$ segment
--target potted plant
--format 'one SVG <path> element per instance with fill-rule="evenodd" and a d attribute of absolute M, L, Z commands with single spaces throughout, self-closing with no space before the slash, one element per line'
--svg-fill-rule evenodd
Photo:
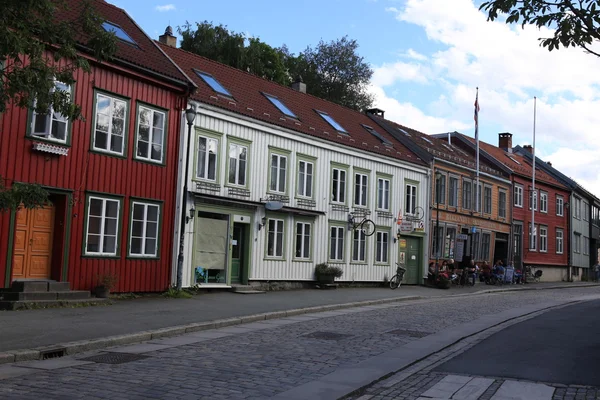
<path fill-rule="evenodd" d="M 118 280 L 118 276 L 113 272 L 108 272 L 103 274 L 98 275 L 98 283 L 94 290 L 96 297 L 101 298 L 108 298 L 111 289 L 113 289 L 116 285 Z"/>
<path fill-rule="evenodd" d="M 441 289 L 449 289 L 451 285 L 451 281 L 447 274 L 443 272 L 438 274 L 436 281 L 436 286 Z"/>
<path fill-rule="evenodd" d="M 329 266 L 325 263 L 321 263 L 315 266 L 315 276 L 317 281 L 321 284 L 333 284 L 335 278 L 339 278 L 343 275 L 343 271 L 340 267 L 334 266 Z"/>

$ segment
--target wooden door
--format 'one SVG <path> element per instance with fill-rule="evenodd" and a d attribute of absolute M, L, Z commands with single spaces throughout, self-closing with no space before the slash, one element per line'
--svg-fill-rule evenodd
<path fill-rule="evenodd" d="M 407 238 L 407 243 L 405 267 L 407 270 L 405 274 L 404 281 L 407 284 L 418 284 L 419 282 L 421 261 L 420 256 L 420 239 L 416 238 Z"/>
<path fill-rule="evenodd" d="M 232 249 L 231 272 L 231 283 L 240 283 L 242 279 L 242 273 L 244 265 L 244 254 L 246 250 L 244 245 L 245 233 L 245 225 L 236 223 L 235 222 L 233 230 Z"/>
<path fill-rule="evenodd" d="M 16 218 L 13 264 L 13 279 L 49 279 L 51 274 L 52 248 L 55 210 L 53 206 L 49 205 L 42 208 L 30 210 L 21 208 L 17 211 Z"/>

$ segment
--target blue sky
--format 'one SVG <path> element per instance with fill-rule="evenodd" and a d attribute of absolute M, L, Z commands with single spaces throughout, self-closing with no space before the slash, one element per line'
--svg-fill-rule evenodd
<path fill-rule="evenodd" d="M 550 52 L 539 47 L 537 38 L 550 36 L 550 31 L 507 26 L 501 22 L 488 22 L 473 0 L 305 0 L 301 2 L 265 0 L 248 1 L 232 0 L 227 2 L 180 0 L 153 1 L 125 0 L 108 0 L 127 10 L 150 36 L 157 39 L 169 23 L 175 29 L 187 21 L 191 23 L 206 20 L 227 25 L 230 29 L 257 37 L 273 46 L 285 44 L 296 54 L 308 45 L 316 45 L 320 39 L 328 41 L 347 35 L 360 43 L 359 53 L 372 65 L 375 72 L 371 87 L 378 107 L 386 110 L 386 117 L 427 133 L 437 133 L 456 130 L 473 135 L 473 106 L 476 86 L 480 88 L 480 134 L 483 140 L 497 145 L 497 133 L 507 131 L 514 134 L 513 145 L 532 143 L 533 95 L 538 97 L 538 115 L 535 153 L 600 195 L 600 142 L 595 142 L 596 130 L 600 123 L 600 77 L 596 72 L 600 64 L 600 59 L 575 49 Z"/>

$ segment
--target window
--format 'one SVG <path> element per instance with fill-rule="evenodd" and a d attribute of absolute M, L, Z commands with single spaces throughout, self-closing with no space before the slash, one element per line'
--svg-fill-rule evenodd
<path fill-rule="evenodd" d="M 377 209 L 389 211 L 390 193 L 390 180 L 383 178 L 378 178 L 377 202 Z"/>
<path fill-rule="evenodd" d="M 156 257 L 158 253 L 158 232 L 160 212 L 160 206 L 156 204 L 137 202 L 132 202 L 132 211 L 130 235 L 130 243 L 129 256 L 152 257 Z"/>
<path fill-rule="evenodd" d="M 557 194 L 556 201 L 556 215 L 559 216 L 563 216 L 564 214 L 564 199 L 562 196 L 558 196 Z"/>
<path fill-rule="evenodd" d="M 312 194 L 313 172 L 314 164 L 311 162 L 300 160 L 298 164 L 298 194 L 299 196 L 311 198 Z"/>
<path fill-rule="evenodd" d="M 406 184 L 406 210 L 405 214 L 409 214 L 411 215 L 415 213 L 416 205 L 416 199 L 417 187 L 414 185 L 410 184 Z"/>
<path fill-rule="evenodd" d="M 529 194 L 529 208 L 531 211 L 532 205 L 532 197 L 533 199 L 533 206 L 534 210 L 538 211 L 538 204 L 537 200 L 538 198 L 538 194 L 537 189 L 534 193 L 533 189 L 530 189 Z"/>
<path fill-rule="evenodd" d="M 137 47 L 137 43 L 119 26 L 111 22 L 106 21 L 102 23 L 102 25 L 103 29 L 108 32 L 114 33 L 117 38 L 124 41 L 134 45 Z"/>
<path fill-rule="evenodd" d="M 463 183 L 463 191 L 462 208 L 470 210 L 472 206 L 472 182 L 470 181 L 464 180 Z"/>
<path fill-rule="evenodd" d="M 345 203 L 346 176 L 346 171 L 338 168 L 332 168 L 332 202 L 337 203 Z"/>
<path fill-rule="evenodd" d="M 391 147 L 393 146 L 392 142 L 391 142 L 376 131 L 371 127 L 366 125 L 362 125 L 368 132 L 379 140 L 385 145 L 389 147 Z"/>
<path fill-rule="evenodd" d="M 480 258 L 480 242 L 481 234 L 478 230 L 478 232 L 473 233 L 471 239 L 473 242 L 473 259 L 475 260 L 479 260 Z"/>
<path fill-rule="evenodd" d="M 354 205 L 358 206 L 367 207 L 368 182 L 368 175 L 360 173 L 356 173 L 355 176 Z"/>
<path fill-rule="evenodd" d="M 424 136 L 421 136 L 422 139 L 428 143 L 433 145 L 433 142 L 429 139 Z"/>
<path fill-rule="evenodd" d="M 556 253 L 559 254 L 563 254 L 563 230 L 561 229 L 556 229 Z"/>
<path fill-rule="evenodd" d="M 573 249 L 575 253 L 580 253 L 581 251 L 581 235 L 577 233 L 575 233 L 574 236 L 574 249 Z"/>
<path fill-rule="evenodd" d="M 239 144 L 231 143 L 229 146 L 229 167 L 228 180 L 229 184 L 242 186 L 246 186 L 246 168 L 248 151 L 247 147 Z"/>
<path fill-rule="evenodd" d="M 498 208 L 498 216 L 501 218 L 506 218 L 506 198 L 507 196 L 506 191 L 502 190 L 499 191 Z"/>
<path fill-rule="evenodd" d="M 60 113 L 54 111 L 54 110 L 51 106 L 46 114 L 40 114 L 36 113 L 35 108 L 38 101 L 34 101 L 33 106 L 30 135 L 34 137 L 61 143 L 66 143 L 67 141 L 70 121 Z M 55 81 L 54 88 L 50 90 L 53 92 L 57 90 L 67 92 L 71 97 L 71 92 L 72 90 L 70 86 L 58 81 Z"/>
<path fill-rule="evenodd" d="M 286 185 L 287 163 L 287 157 L 282 155 L 276 154 L 271 154 L 270 173 L 270 190 L 274 192 L 285 193 L 286 191 Z"/>
<path fill-rule="evenodd" d="M 274 96 L 265 94 L 266 98 L 277 108 L 284 114 L 289 117 L 296 118 L 297 120 L 297 117 L 280 99 Z"/>
<path fill-rule="evenodd" d="M 546 192 L 540 191 L 540 212 L 542 212 L 547 213 L 548 209 L 548 193 Z"/>
<path fill-rule="evenodd" d="M 532 230 L 531 223 L 529 223 L 529 247 L 530 251 L 536 251 L 537 247 L 537 229 L 535 226 L 533 229 L 533 239 L 532 236 Z"/>
<path fill-rule="evenodd" d="M 316 112 L 336 130 L 336 131 L 344 133 L 348 133 L 343 127 L 334 120 L 331 116 L 324 112 L 318 111 Z"/>
<path fill-rule="evenodd" d="M 195 70 L 196 74 L 208 85 L 216 92 L 220 94 L 225 96 L 232 97 L 231 93 L 220 84 L 212 75 L 202 72 Z"/>
<path fill-rule="evenodd" d="M 295 257 L 301 259 L 310 259 L 311 235 L 311 229 L 312 225 L 307 222 L 296 222 L 296 248 Z"/>
<path fill-rule="evenodd" d="M 85 255 L 117 256 L 118 240 L 118 224 L 120 217 L 120 209 L 121 201 L 114 199 L 93 196 L 89 196 L 88 200 L 86 242 Z"/>
<path fill-rule="evenodd" d="M 588 221 L 588 204 L 585 202 L 583 202 L 583 219 L 584 221 Z"/>
<path fill-rule="evenodd" d="M 475 189 L 476 193 L 475 194 L 475 203 L 474 210 L 480 213 L 482 212 L 482 184 L 477 185 L 475 182 L 473 185 Z"/>
<path fill-rule="evenodd" d="M 484 205 L 483 209 L 484 213 L 489 214 L 493 213 L 492 212 L 492 187 L 488 186 L 484 186 Z"/>
<path fill-rule="evenodd" d="M 140 106 L 138 111 L 137 132 L 137 145 L 136 158 L 159 163 L 163 163 L 164 145 L 164 138 L 166 118 L 164 112 L 142 106 Z"/>
<path fill-rule="evenodd" d="M 519 185 L 515 185 L 514 190 L 514 205 L 517 207 L 523 207 L 523 187 Z"/>
<path fill-rule="evenodd" d="M 453 177 L 449 177 L 449 191 L 448 206 L 458 207 L 458 184 L 459 183 L 458 178 Z"/>
<path fill-rule="evenodd" d="M 389 236 L 389 232 L 377 231 L 376 234 L 376 254 L 375 261 L 378 263 L 383 263 L 387 264 L 388 262 Z"/>
<path fill-rule="evenodd" d="M 456 236 L 456 228 L 452 228 L 448 227 L 447 229 L 446 227 L 446 236 L 444 246 L 444 258 L 454 258 L 454 251 Z"/>
<path fill-rule="evenodd" d="M 584 236 L 583 239 L 583 254 L 585 255 L 589 255 L 589 242 L 588 238 Z"/>
<path fill-rule="evenodd" d="M 441 252 L 444 246 L 444 228 L 445 227 L 441 226 L 436 229 L 434 223 L 432 231 L 433 232 L 432 245 L 432 257 L 441 258 L 442 256 Z"/>
<path fill-rule="evenodd" d="M 445 204 L 446 188 L 446 176 L 444 175 L 440 175 L 436 180 L 436 203 L 443 204 Z"/>
<path fill-rule="evenodd" d="M 272 219 L 268 219 L 267 240 L 267 257 L 283 258 L 284 236 L 284 220 L 278 219 Z"/>
<path fill-rule="evenodd" d="M 575 198 L 575 205 L 574 216 L 576 219 L 580 219 L 581 217 L 581 199 L 577 198 Z"/>
<path fill-rule="evenodd" d="M 219 143 L 217 139 L 202 136 L 198 136 L 198 148 L 197 161 L 196 176 L 200 179 L 204 179 L 212 181 L 216 181 L 216 173 L 218 164 L 217 160 Z"/>
<path fill-rule="evenodd" d="M 481 255 L 480 259 L 485 261 L 489 260 L 489 253 L 490 249 L 491 235 L 488 233 L 483 233 L 482 236 L 482 240 Z"/>
<path fill-rule="evenodd" d="M 548 240 L 547 227 L 540 226 L 539 228 L 540 232 L 540 252 L 547 252 L 548 248 Z"/>
<path fill-rule="evenodd" d="M 353 230 L 353 253 L 352 260 L 356 262 L 362 262 L 366 261 L 366 236 L 364 230 L 360 229 Z"/>
<path fill-rule="evenodd" d="M 332 261 L 344 261 L 344 246 L 345 228 L 341 226 L 330 226 L 330 252 L 329 259 Z"/>

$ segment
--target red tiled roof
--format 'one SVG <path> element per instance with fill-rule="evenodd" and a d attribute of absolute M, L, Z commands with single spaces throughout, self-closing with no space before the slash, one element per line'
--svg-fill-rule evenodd
<path fill-rule="evenodd" d="M 117 38 L 117 50 L 115 58 L 144 69 L 149 70 L 160 75 L 180 81 L 186 86 L 189 81 L 169 58 L 162 53 L 151 38 L 147 36 L 129 15 L 122 9 L 108 3 L 103 0 L 92 0 L 90 3 L 97 15 L 120 27 L 137 43 L 137 47 Z M 78 20 L 82 12 L 84 3 L 80 0 L 67 0 L 64 6 L 58 7 L 55 16 L 58 20 L 79 24 Z M 75 39 L 81 44 L 85 46 L 89 40 L 83 34 Z"/>
<path fill-rule="evenodd" d="M 480 140 L 479 142 L 481 151 L 482 149 L 491 156 L 511 169 L 515 174 L 527 177 L 528 178 L 532 178 L 533 174 L 533 167 L 525 157 L 514 153 L 509 153 L 500 148 Z M 539 181 L 566 189 L 566 186 L 540 169 L 536 167 L 536 182 Z M 459 134 L 460 135 L 468 140 L 472 143 L 475 143 L 475 139 L 465 135 Z"/>
<path fill-rule="evenodd" d="M 319 98 L 312 96 L 234 68 L 208 59 L 186 51 L 158 43 L 167 54 L 197 85 L 199 89 L 190 97 L 194 100 L 309 135 L 354 148 L 421 165 L 426 165 L 426 163 L 396 140 L 383 129 L 377 126 L 367 115 Z M 231 93 L 232 98 L 219 95 L 196 74 L 194 70 L 210 74 Z M 288 118 L 261 93 L 275 96 L 281 100 L 299 119 Z M 314 110 L 324 111 L 328 114 L 350 134 L 348 135 L 340 134 Z M 393 143 L 393 147 L 388 148 L 378 139 L 369 133 L 361 124 L 373 127 L 377 133 Z"/>

